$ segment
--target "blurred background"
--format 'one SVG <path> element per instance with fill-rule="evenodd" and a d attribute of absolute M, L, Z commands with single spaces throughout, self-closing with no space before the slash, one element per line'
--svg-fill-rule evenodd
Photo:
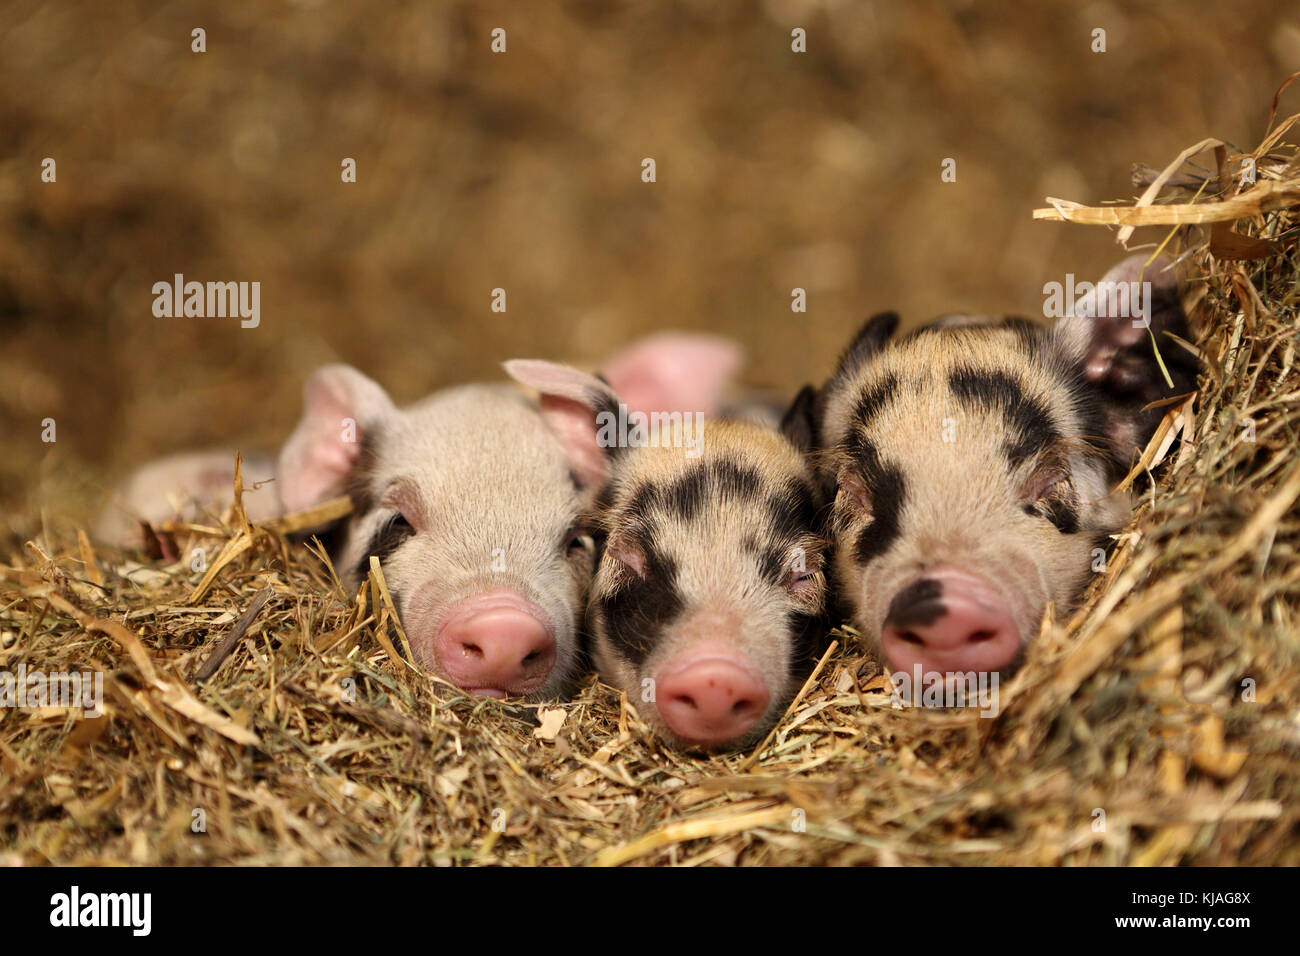
<path fill-rule="evenodd" d="M 0 10 L 0 531 L 10 538 L 91 516 L 110 484 L 135 464 L 168 451 L 222 444 L 275 449 L 297 420 L 303 377 L 327 360 L 354 363 L 405 402 L 454 381 L 496 377 L 502 359 L 523 355 L 592 362 L 642 333 L 665 328 L 715 330 L 747 345 L 749 383 L 789 390 L 823 376 L 862 317 L 892 307 L 914 322 L 954 309 L 1035 313 L 1048 278 L 1099 275 L 1120 253 L 1107 230 L 1031 221 L 1047 194 L 1092 203 L 1132 197 L 1131 163 L 1166 164 L 1179 150 L 1211 134 L 1250 149 L 1262 136 L 1273 91 L 1300 63 L 1300 11 L 1294 3 L 1147 2 L 1008 6 L 984 2 L 889 3 L 866 0 L 572 0 L 539 4 L 494 0 L 345 4 L 311 0 L 181 3 L 5 0 Z M 231 318 L 154 318 L 152 285 L 178 273 L 188 280 L 261 282 L 261 324 L 252 330 Z M 807 313 L 791 313 L 792 288 L 807 289 Z M 44 157 L 56 159 L 57 182 L 40 182 Z M 356 159 L 357 182 L 340 181 L 343 158 Z M 793 28 L 806 30 L 807 53 L 791 52 Z M 656 160 L 657 183 L 642 183 L 643 158 Z M 492 289 L 506 289 L 507 312 L 492 312 Z M 956 160 L 956 183 L 940 181 L 943 159 Z M 191 52 L 193 29 L 206 30 L 206 53 Z M 506 52 L 491 52 L 493 29 L 506 30 Z M 57 442 L 41 441 L 45 418 L 55 419 Z M 1106 30 L 1106 53 L 1091 52 L 1097 28 Z M 1297 91 L 1287 91 L 1282 114 L 1300 109 Z"/>

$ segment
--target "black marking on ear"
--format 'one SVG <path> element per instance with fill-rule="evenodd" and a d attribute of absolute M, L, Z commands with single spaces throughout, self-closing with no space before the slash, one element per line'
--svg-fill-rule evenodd
<path fill-rule="evenodd" d="M 1027 395 L 1015 377 L 1002 370 L 960 367 L 952 371 L 949 382 L 951 390 L 958 401 L 967 406 L 979 409 L 1002 409 L 1012 440 L 1005 444 L 1005 453 L 1011 466 L 1016 467 L 1033 455 L 1045 450 L 1060 440 L 1060 435 L 1052 421 L 1048 408 L 1037 398 Z"/>
<path fill-rule="evenodd" d="M 899 537 L 902 509 L 905 501 L 906 487 L 903 473 L 897 466 L 883 460 L 875 446 L 859 435 L 853 454 L 854 464 L 871 496 L 872 504 L 872 520 L 860 533 L 855 545 L 855 557 L 858 563 L 864 565 L 887 551 Z"/>
<path fill-rule="evenodd" d="M 356 576 L 359 581 L 364 581 L 370 572 L 370 556 L 377 557 L 382 566 L 401 545 L 415 535 L 415 530 L 401 513 L 393 513 L 372 536 L 356 568 Z"/>
<path fill-rule="evenodd" d="M 664 631 L 683 612 L 684 602 L 676 587 L 677 566 L 672 559 L 661 555 L 655 547 L 647 545 L 643 551 L 646 561 L 646 573 L 644 577 L 625 583 L 613 592 L 598 599 L 605 632 L 613 651 L 636 667 L 640 667 L 658 644 Z"/>
<path fill-rule="evenodd" d="M 831 380 L 832 383 L 837 383 L 856 372 L 860 368 L 874 355 L 882 349 L 895 332 L 899 323 L 899 314 L 893 311 L 878 314 L 867 320 L 857 333 L 840 359 Z"/>
<path fill-rule="evenodd" d="M 586 392 L 586 404 L 592 409 L 593 414 L 606 413 L 618 418 L 619 403 L 611 394 L 597 390 L 591 389 Z"/>
<path fill-rule="evenodd" d="M 619 420 L 619 413 L 620 403 L 615 397 L 607 393 L 592 389 L 587 391 L 584 404 L 591 409 L 593 434 L 598 434 L 602 427 L 599 423 L 602 415 L 616 424 Z M 597 442 L 598 449 L 610 460 L 616 459 L 624 451 L 624 447 L 617 440 L 609 445 L 601 445 Z"/>
<path fill-rule="evenodd" d="M 801 454 L 807 454 L 817 447 L 819 424 L 817 420 L 818 393 L 812 385 L 804 385 L 784 414 L 780 423 L 780 431 Z"/>
<path fill-rule="evenodd" d="M 942 601 L 942 581 L 924 578 L 915 582 L 898 592 L 891 601 L 885 619 L 886 624 L 903 629 L 919 626 L 928 626 L 946 614 L 947 610 Z"/>
<path fill-rule="evenodd" d="M 855 404 L 852 415 L 852 421 L 862 427 L 868 426 L 881 410 L 894 400 L 898 394 L 899 381 L 897 376 L 891 373 L 880 378 L 870 384 L 861 391 Z"/>

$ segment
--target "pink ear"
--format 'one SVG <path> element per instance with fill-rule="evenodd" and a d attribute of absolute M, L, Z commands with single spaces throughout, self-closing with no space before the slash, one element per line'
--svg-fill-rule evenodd
<path fill-rule="evenodd" d="M 571 468 L 581 487 L 588 488 L 603 483 L 608 471 L 608 453 L 597 445 L 597 411 L 617 409 L 620 399 L 605 383 L 594 377 L 571 367 L 539 360 L 512 360 L 504 364 L 505 371 L 515 380 L 536 390 L 541 394 L 540 413 L 563 447 Z"/>
<path fill-rule="evenodd" d="M 395 409 L 387 395 L 379 385 L 348 365 L 336 364 L 321 368 L 310 377 L 304 387 L 304 410 L 302 418 L 280 452 L 276 483 L 281 500 L 287 513 L 304 510 L 344 493 L 360 456 L 363 438 L 394 413 Z"/>
<path fill-rule="evenodd" d="M 646 412 L 696 412 L 711 416 L 717 414 L 724 392 L 742 363 L 742 350 L 738 344 L 720 337 L 691 333 L 662 333 L 639 341 L 612 356 L 603 366 L 602 373 L 630 409 Z"/>

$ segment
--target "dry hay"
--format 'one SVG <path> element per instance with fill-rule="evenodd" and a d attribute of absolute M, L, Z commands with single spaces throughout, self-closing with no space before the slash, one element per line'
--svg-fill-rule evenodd
<path fill-rule="evenodd" d="M 1296 368 L 1300 294 L 1297 201 L 1300 155 L 1282 140 L 1294 117 L 1254 151 L 1260 184 L 1248 189 L 1231 182 L 1243 159 L 1218 149 L 1218 176 L 1175 161 L 1136 208 L 1085 210 L 1059 200 L 1041 216 L 1087 221 L 1172 223 L 1165 251 L 1183 251 L 1208 370 L 1194 406 L 1174 405 L 1135 478 L 1141 504 L 1080 611 L 1068 623 L 1049 620 L 1024 669 L 1002 692 L 1001 714 L 892 708 L 888 682 L 846 630 L 771 738 L 753 753 L 700 758 L 661 748 L 618 694 L 592 680 L 573 702 L 536 707 L 471 697 L 410 668 L 394 648 L 404 640 L 378 577 L 351 601 L 316 554 L 285 543 L 284 526 L 250 527 L 237 511 L 211 525 L 164 528 L 155 545 L 173 555 L 203 547 L 209 568 L 93 549 L 81 534 L 53 521 L 0 569 L 0 671 L 103 671 L 105 716 L 92 720 L 65 706 L 0 711 L 0 860 L 11 863 L 432 864 L 1165 864 L 1300 863 L 1300 713 L 1297 708 L 1300 459 L 1300 377 Z"/>

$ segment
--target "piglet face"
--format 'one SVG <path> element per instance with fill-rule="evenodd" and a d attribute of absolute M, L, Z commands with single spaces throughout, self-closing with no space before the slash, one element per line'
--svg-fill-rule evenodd
<path fill-rule="evenodd" d="M 605 541 L 588 610 L 594 656 L 603 680 L 625 692 L 657 735 L 675 747 L 729 750 L 755 745 L 784 712 L 825 642 L 827 630 L 823 540 L 815 533 L 814 487 L 797 453 L 777 435 L 758 426 L 714 423 L 705 426 L 705 454 L 692 462 L 673 449 L 644 448 L 618 462 L 605 493 L 600 525 Z"/>
<path fill-rule="evenodd" d="M 379 553 L 391 588 L 401 595 L 400 609 L 417 660 L 462 688 L 494 696 L 554 697 L 566 691 L 578 668 L 577 618 L 593 568 L 592 543 L 577 524 L 584 497 L 562 449 L 524 396 L 505 387 L 469 386 L 444 392 L 414 407 L 376 437 L 375 469 L 368 475 L 369 493 L 357 497 L 374 503 L 369 515 L 357 522 L 352 543 L 359 562 Z M 403 529 L 401 541 L 386 542 L 395 521 Z M 343 564 L 353 557 L 345 547 Z"/>
<path fill-rule="evenodd" d="M 575 525 L 584 500 L 562 448 L 527 397 L 508 386 L 466 386 L 447 390 L 398 411 L 374 384 L 353 370 L 332 366 L 308 384 L 305 418 L 281 455 L 281 495 L 300 507 L 345 492 L 353 498 L 354 512 L 334 533 L 333 556 L 344 586 L 353 590 L 368 576 L 372 557 L 379 561 L 417 663 L 466 690 L 490 696 L 547 699 L 565 693 L 579 667 L 577 619 L 594 566 L 592 542 Z"/>
<path fill-rule="evenodd" d="M 729 750 L 756 742 L 781 715 L 809 669 L 826 634 L 823 540 L 816 534 L 815 483 L 798 449 L 775 432 L 756 425 L 677 418 L 646 429 L 636 441 L 610 443 L 608 424 L 617 419 L 621 398 L 607 384 L 567 367 L 535 362 L 508 364 L 510 373 L 565 406 L 571 418 L 569 432 L 606 474 L 593 519 L 600 555 L 587 616 L 595 662 L 604 681 L 624 691 L 656 734 L 674 746 Z"/>
<path fill-rule="evenodd" d="M 1083 378 L 1080 356 L 1069 354 L 1050 330 L 1019 321 L 976 324 L 947 321 L 898 341 L 890 341 L 895 316 L 869 323 L 818 400 L 823 473 L 832 495 L 831 523 L 836 545 L 836 573 L 859 628 L 892 669 L 941 673 L 1010 672 L 1017 666 L 1049 603 L 1062 610 L 1071 606 L 1104 557 L 1107 537 L 1127 515 L 1127 500 L 1109 489 L 1114 463 L 1101 406 Z"/>
<path fill-rule="evenodd" d="M 835 573 L 860 629 L 894 670 L 937 672 L 1007 672 L 1015 668 L 1050 604 L 1063 611 L 1074 604 L 1092 573 L 1103 569 L 1108 536 L 1128 519 L 1128 495 L 1114 490 L 1115 482 L 1151 435 L 1163 412 L 1144 408 L 1150 402 L 1191 390 L 1197 363 L 1171 337 L 1188 335 L 1174 276 L 1167 263 L 1132 256 L 1107 274 L 1092 293 L 1051 329 L 1023 320 L 950 315 L 899 340 L 892 339 L 899 318 L 890 312 L 866 322 L 822 391 L 805 390 L 791 411 L 818 448 L 823 489 L 832 500 L 831 527 L 836 546 Z M 1164 380 L 1149 343 L 1158 340 L 1174 385 Z M 1135 321 L 1128 306 L 1140 300 L 1143 315 Z"/>

